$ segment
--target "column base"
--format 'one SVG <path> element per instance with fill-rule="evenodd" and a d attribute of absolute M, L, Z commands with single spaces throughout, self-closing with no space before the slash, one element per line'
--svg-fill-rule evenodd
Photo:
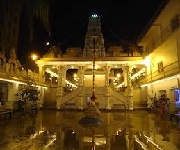
<path fill-rule="evenodd" d="M 133 108 L 129 108 L 128 110 L 133 110 Z"/>
<path fill-rule="evenodd" d="M 56 108 L 58 110 L 60 110 L 62 108 L 60 104 L 57 103 Z"/>
<path fill-rule="evenodd" d="M 56 107 L 57 111 L 58 110 L 62 109 L 60 107 Z"/>
<path fill-rule="evenodd" d="M 108 110 L 111 110 L 111 107 L 109 106 L 107 106 L 106 109 L 106 110 L 110 111 Z"/>
<path fill-rule="evenodd" d="M 79 107 L 78 110 L 83 111 L 85 109 L 83 107 Z"/>

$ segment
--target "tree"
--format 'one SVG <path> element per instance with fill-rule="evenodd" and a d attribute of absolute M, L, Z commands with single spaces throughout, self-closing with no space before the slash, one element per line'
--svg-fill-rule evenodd
<path fill-rule="evenodd" d="M 39 103 L 37 103 L 39 99 L 39 96 L 40 92 L 32 81 L 33 80 L 27 80 L 29 81 L 27 85 L 23 88 L 16 94 L 17 98 L 16 102 L 17 108 L 17 110 L 25 110 L 33 107 L 37 108 L 38 107 L 37 104 Z"/>
<path fill-rule="evenodd" d="M 19 37 L 20 25 L 20 23 L 23 19 L 23 21 L 27 21 L 28 29 L 30 33 L 30 39 L 33 40 L 33 23 L 34 17 L 38 18 L 42 23 L 47 32 L 50 34 L 49 15 L 49 0 L 0 0 L 0 50 L 6 51 L 12 48 L 18 49 L 17 48 Z M 21 17 L 25 14 L 24 18 Z"/>

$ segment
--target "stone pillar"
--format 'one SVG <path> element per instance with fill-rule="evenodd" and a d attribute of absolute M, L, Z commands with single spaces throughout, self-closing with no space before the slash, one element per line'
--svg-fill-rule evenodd
<path fill-rule="evenodd" d="M 66 79 L 66 74 L 67 70 L 66 66 L 63 66 L 62 70 L 63 68 L 62 73 L 62 86 L 65 87 L 66 87 L 66 81 L 65 83 Z"/>
<path fill-rule="evenodd" d="M 128 108 L 129 110 L 133 110 L 133 89 L 131 81 L 131 73 L 132 69 L 131 66 L 128 65 L 123 68 L 124 75 L 124 79 L 125 87 L 127 87 L 126 90 L 126 94 L 127 98 Z"/>
<path fill-rule="evenodd" d="M 58 73 L 58 79 L 57 94 L 57 102 L 56 107 L 57 109 L 61 109 L 61 107 L 63 99 L 63 95 L 64 89 L 63 91 L 63 86 L 65 86 L 65 80 L 64 76 L 65 78 L 64 74 L 65 76 L 65 71 L 66 71 L 64 66 L 59 66 L 57 67 Z"/>
<path fill-rule="evenodd" d="M 39 97 L 40 103 L 39 101 L 38 107 L 40 107 L 41 108 L 44 102 L 44 90 L 42 89 L 42 85 L 44 82 L 44 74 L 43 65 L 39 65 L 38 68 L 39 66 L 39 86 L 40 86 L 38 90 L 40 91 L 40 95 Z"/>
<path fill-rule="evenodd" d="M 110 66 L 106 65 L 105 68 L 105 82 L 107 83 L 105 83 L 107 94 L 106 93 L 107 100 L 107 104 L 106 108 L 107 110 L 111 110 L 110 101 L 110 96 L 111 92 L 110 94 L 109 80 L 109 74 L 111 69 Z"/>
<path fill-rule="evenodd" d="M 41 85 L 38 89 L 40 91 L 40 95 L 39 96 L 40 102 L 38 103 L 38 107 L 41 108 L 43 107 L 44 99 L 44 87 L 43 89 Z"/>
<path fill-rule="evenodd" d="M 105 82 L 106 87 L 109 87 L 109 74 L 111 69 L 110 66 L 106 65 L 105 68 L 105 80 L 106 84 Z"/>
<path fill-rule="evenodd" d="M 39 84 L 42 85 L 40 84 L 44 83 L 44 72 L 43 65 L 39 65 L 38 68 L 39 66 Z"/>
<path fill-rule="evenodd" d="M 110 103 L 111 91 L 110 87 L 106 87 L 106 89 L 107 93 L 106 91 L 107 103 L 106 110 L 111 110 L 111 109 Z"/>
<path fill-rule="evenodd" d="M 79 93 L 80 93 L 79 97 L 80 97 L 78 109 L 81 110 L 83 110 L 84 94 L 84 77 L 85 67 L 83 66 L 79 66 L 78 72 L 79 82 Z"/>
<path fill-rule="evenodd" d="M 124 66 L 123 70 L 124 78 L 125 87 L 130 86 L 132 86 L 131 79 L 131 73 L 132 69 L 131 66 L 127 65 L 128 66 Z"/>

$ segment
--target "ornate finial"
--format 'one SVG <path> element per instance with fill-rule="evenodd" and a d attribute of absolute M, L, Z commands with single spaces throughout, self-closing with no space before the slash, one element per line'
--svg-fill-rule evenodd
<path fill-rule="evenodd" d="M 99 18 L 98 14 L 96 13 L 92 13 L 90 17 L 91 18 Z"/>

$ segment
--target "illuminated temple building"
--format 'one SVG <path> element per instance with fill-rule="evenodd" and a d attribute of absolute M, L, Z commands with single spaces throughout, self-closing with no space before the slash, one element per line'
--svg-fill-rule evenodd
<path fill-rule="evenodd" d="M 29 72 L 28 76 L 32 77 L 39 86 L 41 92 L 40 99 L 40 107 L 51 107 L 57 109 L 73 109 L 82 110 L 86 108 L 86 104 L 89 100 L 92 94 L 92 55 L 95 51 L 95 91 L 97 99 L 99 103 L 99 108 L 107 110 L 122 109 L 131 110 L 139 108 L 146 108 L 150 106 L 150 98 L 155 96 L 158 98 L 162 95 L 164 95 L 171 100 L 171 109 L 173 109 L 179 105 L 180 101 L 180 92 L 179 88 L 180 84 L 180 65 L 179 61 L 180 57 L 180 5 L 178 0 L 170 0 L 164 5 L 152 19 L 146 30 L 140 37 L 137 44 L 139 46 L 133 45 L 127 49 L 120 45 L 112 45 L 108 47 L 105 47 L 103 32 L 101 29 L 101 23 L 100 16 L 94 14 L 90 16 L 85 37 L 84 48 L 76 47 L 67 48 L 65 53 L 64 53 L 56 47 L 52 46 L 42 58 L 36 61 L 39 68 L 39 75 Z M 5 98 L 9 101 L 13 101 L 15 98 L 14 94 L 16 93 L 21 85 L 26 82 L 24 70 L 22 70 L 21 66 L 18 62 L 17 58 L 15 57 L 8 61 L 5 60 L 5 56 L 2 51 L 1 56 L 1 70 L 0 75 L 1 79 L 2 91 L 5 92 Z"/>
<path fill-rule="evenodd" d="M 140 87 L 138 83 L 136 83 L 137 78 L 142 78 L 145 74 L 145 68 L 144 61 L 140 52 L 135 49 L 132 53 L 125 52 L 125 50 L 120 46 L 113 45 L 109 49 L 105 49 L 104 42 L 104 38 L 101 30 L 101 26 L 100 17 L 95 14 L 90 16 L 86 34 L 84 47 L 83 49 L 74 47 L 68 48 L 64 54 L 58 52 L 56 47 L 52 47 L 47 54 L 44 55 L 37 63 L 40 69 L 40 74 L 42 74 L 42 78 L 48 85 L 44 98 L 44 105 L 46 106 L 56 104 L 56 109 L 67 109 L 65 108 L 79 109 L 81 110 L 85 108 L 87 102 L 90 98 L 92 94 L 92 67 L 93 52 L 95 52 L 95 91 L 97 99 L 98 100 L 100 109 L 108 109 L 108 110 L 116 108 L 127 109 L 133 109 L 134 105 L 139 104 L 146 104 L 146 101 L 142 101 L 138 96 L 141 92 Z M 137 92 L 137 94 L 133 94 L 133 90 Z M 132 85 L 132 79 L 134 82 Z"/>
<path fill-rule="evenodd" d="M 180 74 L 179 66 L 180 32 L 179 27 L 180 23 L 179 10 L 179 4 L 177 0 L 173 0 L 168 2 L 157 14 L 152 20 L 147 31 L 143 34 L 139 40 L 138 47 L 132 46 L 131 51 L 129 53 L 121 46 L 117 45 L 113 45 L 106 49 L 105 50 L 103 33 L 101 30 L 101 26 L 100 17 L 95 14 L 95 15 L 90 16 L 86 34 L 85 37 L 85 43 L 83 49 L 79 48 L 68 48 L 64 54 L 57 53 L 56 49 L 50 49 L 49 53 L 45 55 L 42 59 L 37 62 L 43 75 L 48 69 L 48 75 L 44 76 L 41 79 L 47 80 L 47 76 L 52 78 L 49 81 L 49 87 L 46 92 L 47 92 L 44 98 L 44 105 L 51 103 L 55 103 L 58 109 L 68 108 L 83 109 L 92 92 L 92 54 L 95 50 L 96 63 L 95 80 L 95 90 L 100 109 L 121 109 L 123 108 L 131 110 L 135 108 L 139 108 L 148 107 L 149 103 L 149 97 L 157 96 L 157 98 L 164 94 L 171 100 L 172 108 L 179 102 L 179 72 Z M 143 50 L 138 48 L 142 46 Z M 92 43 L 94 39 L 96 43 Z M 66 83 L 70 81 L 70 85 Z"/>

